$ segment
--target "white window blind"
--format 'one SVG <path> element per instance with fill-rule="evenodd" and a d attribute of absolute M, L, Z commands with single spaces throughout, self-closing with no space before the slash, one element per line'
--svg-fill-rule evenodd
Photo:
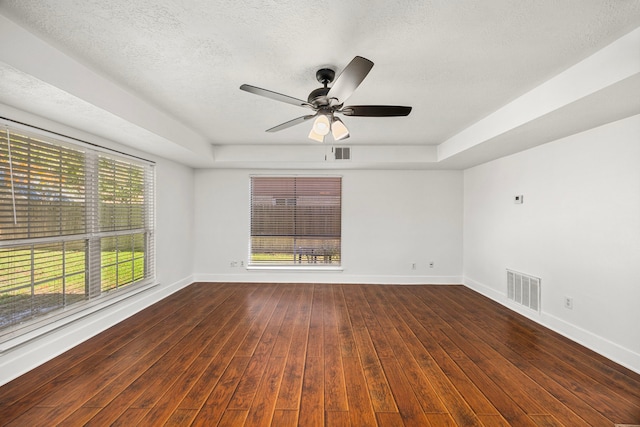
<path fill-rule="evenodd" d="M 99 167 L 98 172 L 99 182 L 100 216 L 100 231 L 110 231 L 144 229 L 146 216 L 145 208 L 145 183 L 146 179 L 144 167 L 129 162 L 100 155 L 98 161 Z"/>
<path fill-rule="evenodd" d="M 250 265 L 274 265 L 291 266 L 309 264 L 332 266 L 341 265 L 341 177 L 275 177 L 257 176 L 251 178 L 251 216 Z"/>
<path fill-rule="evenodd" d="M 39 140 L 3 129 L 0 133 L 0 154 L 2 161 L 0 165 L 0 201 L 0 239 L 5 240 L 25 239 L 80 234 L 86 233 L 86 205 L 85 180 L 88 173 L 84 152 L 80 150 Z M 10 146 L 6 135 L 10 135 Z M 11 162 L 8 160 L 11 152 Z"/>
<path fill-rule="evenodd" d="M 7 127 L 0 132 L 0 341 L 5 328 L 18 328 L 45 314 L 103 296 L 108 291 L 154 281 L 153 222 L 153 164 L 112 154 L 38 134 Z"/>

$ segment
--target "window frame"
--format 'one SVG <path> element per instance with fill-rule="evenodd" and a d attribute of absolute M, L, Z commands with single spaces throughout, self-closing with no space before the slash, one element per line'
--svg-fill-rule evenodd
<path fill-rule="evenodd" d="M 134 294 L 157 284 L 155 266 L 155 162 L 46 130 L 0 117 L 0 128 L 2 140 L 6 145 L 6 132 L 8 128 L 13 144 L 13 134 L 56 146 L 69 148 L 81 152 L 84 163 L 83 175 L 84 197 L 81 203 L 84 214 L 85 227 L 83 231 L 72 234 L 62 234 L 44 237 L 11 238 L 0 241 L 0 249 L 5 250 L 11 255 L 11 249 L 28 248 L 44 244 L 65 244 L 69 242 L 82 242 L 85 246 L 83 258 L 85 265 L 82 273 L 85 277 L 85 287 L 82 301 L 66 304 L 66 295 L 63 288 L 63 305 L 54 307 L 44 314 L 27 316 L 27 320 L 15 323 L 9 319 L 8 326 L 0 328 L 0 344 L 6 345 L 18 339 L 30 339 L 77 318 L 117 302 Z M 142 199 L 143 222 L 142 227 L 113 230 L 100 230 L 100 205 L 98 165 L 101 158 L 131 164 L 142 176 Z M 144 267 L 141 279 L 137 280 L 132 260 L 132 280 L 112 290 L 103 290 L 101 281 L 102 255 L 100 246 L 103 239 L 131 235 L 131 242 L 142 233 L 145 245 L 143 251 Z M 62 277 L 71 277 L 78 273 L 64 271 L 64 260 Z M 132 249 L 131 256 L 139 261 L 141 257 Z M 131 187 L 125 188 L 125 192 L 131 192 Z M 33 259 L 30 267 L 33 275 Z M 61 258 L 65 258 L 64 251 Z"/>
<path fill-rule="evenodd" d="M 342 197 L 344 176 L 335 174 L 251 174 L 249 177 L 249 203 L 248 244 L 247 242 L 248 252 L 246 267 L 247 270 L 279 270 L 340 272 L 343 271 L 344 260 L 342 250 L 342 230 L 343 202 Z M 254 237 L 252 232 L 253 220 L 252 214 L 254 193 L 253 188 L 253 180 L 256 178 L 288 178 L 292 179 L 297 178 L 318 178 L 339 179 L 339 193 L 340 207 L 339 212 L 340 230 L 338 252 L 339 255 L 337 264 L 333 262 L 327 263 L 323 262 L 320 254 L 317 262 L 309 262 L 305 257 L 304 262 L 278 263 L 269 264 L 264 262 L 252 262 L 252 238 Z M 298 207 L 298 200 L 289 196 L 282 197 L 275 194 L 273 198 L 275 205 L 281 206 Z M 285 200 L 284 204 L 278 203 L 281 199 Z"/>

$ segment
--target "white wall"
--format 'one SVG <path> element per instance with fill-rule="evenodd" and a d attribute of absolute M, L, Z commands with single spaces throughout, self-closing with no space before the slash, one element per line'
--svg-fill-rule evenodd
<path fill-rule="evenodd" d="M 156 158 L 156 269 L 158 281 L 163 284 L 170 284 L 193 277 L 193 257 L 194 251 L 193 238 L 195 234 L 193 225 L 194 199 L 194 170 L 189 167 L 178 164 L 165 159 Z"/>
<path fill-rule="evenodd" d="M 640 262 L 640 116 L 635 116 L 469 169 L 464 172 L 464 280 L 467 285 L 640 373 L 640 283 L 638 272 Z M 542 278 L 542 312 L 538 314 L 527 309 L 521 309 L 506 301 L 506 268 Z M 564 308 L 565 295 L 573 298 L 573 309 Z M 524 204 L 513 204 L 513 196 L 524 194 Z"/>
<path fill-rule="evenodd" d="M 323 173 L 343 176 L 342 253 L 342 272 L 248 270 L 242 267 L 230 267 L 231 261 L 246 261 L 248 257 L 250 190 L 250 174 L 269 174 L 263 170 L 196 170 L 195 179 L 195 280 L 226 281 L 257 281 L 371 283 L 460 283 L 462 268 L 462 171 L 385 171 L 355 170 Z M 276 174 L 313 174 L 313 172 L 279 171 Z M 430 260 L 435 262 L 434 268 L 427 267 Z M 412 263 L 416 263 L 416 269 L 412 271 Z"/>
<path fill-rule="evenodd" d="M 193 282 L 193 204 L 194 174 L 193 169 L 168 160 L 135 151 L 114 143 L 13 108 L 0 104 L 0 115 L 104 146 L 156 161 L 156 268 L 158 285 L 64 326 L 45 335 L 31 340 L 17 347 L 7 349 L 10 343 L 0 345 L 0 385 L 1 385 L 73 347 L 189 284 Z"/>

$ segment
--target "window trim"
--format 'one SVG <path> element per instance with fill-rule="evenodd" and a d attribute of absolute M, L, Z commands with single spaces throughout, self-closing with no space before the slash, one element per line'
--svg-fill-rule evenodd
<path fill-rule="evenodd" d="M 249 271 L 254 270 L 259 270 L 263 271 L 267 270 L 276 271 L 309 271 L 336 272 L 340 272 L 344 271 L 344 267 L 342 265 L 338 266 L 314 266 L 309 264 L 291 265 L 269 265 L 251 264 L 253 265 L 248 265 L 244 268 Z"/>
<path fill-rule="evenodd" d="M 100 231 L 97 226 L 99 219 L 83 233 L 44 237 L 26 238 L 1 241 L 0 245 L 3 249 L 7 248 L 52 243 L 60 243 L 72 241 L 85 241 L 88 247 L 91 242 L 97 242 L 98 250 L 102 238 L 115 236 L 144 234 L 146 238 L 145 247 L 145 270 L 150 272 L 149 276 L 126 285 L 103 291 L 100 282 L 96 285 L 89 283 L 85 300 L 57 308 L 52 311 L 0 329 L 0 354 L 60 328 L 154 287 L 158 285 L 155 262 L 156 253 L 155 242 L 156 228 L 156 177 L 154 161 L 31 125 L 0 116 L 0 129 L 4 132 L 8 128 L 10 133 L 17 131 L 49 143 L 68 148 L 84 151 L 85 163 L 89 157 L 96 161 L 94 178 L 87 181 L 87 193 L 85 202 L 89 209 L 96 208 L 92 204 L 99 203 L 98 182 L 98 160 L 101 155 L 113 160 L 129 162 L 142 167 L 145 201 L 148 205 L 144 209 L 144 227 L 121 230 Z M 85 252 L 88 264 L 92 256 L 89 246 Z M 95 286 L 100 291 L 96 296 L 90 292 Z M 83 274 L 94 275 L 88 267 Z M 101 264 L 98 259 L 98 271 Z"/>
<path fill-rule="evenodd" d="M 63 142 L 74 147 L 80 146 L 91 150 L 113 154 L 155 165 L 155 161 L 138 156 L 94 143 L 50 130 L 2 116 L 0 116 L 0 126 L 5 127 L 11 127 L 28 132 L 39 134 L 46 138 L 52 138 L 59 142 Z"/>
<path fill-rule="evenodd" d="M 108 308 L 122 301 L 154 288 L 160 284 L 155 281 L 151 283 L 137 283 L 119 292 L 110 292 L 99 298 L 96 298 L 68 306 L 50 313 L 37 317 L 22 325 L 15 325 L 5 328 L 0 335 L 0 355 L 10 350 L 25 344 L 38 338 L 47 335 L 72 323 L 100 311 Z"/>
<path fill-rule="evenodd" d="M 252 248 L 252 235 L 251 231 L 252 221 L 251 215 L 253 190 L 252 189 L 252 178 L 340 178 L 340 191 L 341 195 L 340 208 L 340 220 L 342 224 L 343 208 L 343 192 L 344 176 L 341 174 L 300 174 L 294 173 L 288 174 L 284 174 L 249 174 L 248 197 L 249 215 L 247 248 L 247 260 L 244 268 L 248 271 L 291 271 L 336 272 L 340 272 L 344 271 L 344 267 L 342 226 L 341 224 L 340 241 L 340 264 L 331 264 L 325 265 L 321 263 L 317 264 L 284 264 L 282 265 L 251 263 Z"/>

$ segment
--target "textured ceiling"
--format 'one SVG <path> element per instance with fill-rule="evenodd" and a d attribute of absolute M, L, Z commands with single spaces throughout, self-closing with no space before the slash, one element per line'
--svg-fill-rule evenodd
<path fill-rule="evenodd" d="M 501 0 L 427 1 L 405 0 L 311 1 L 305 0 L 237 1 L 183 0 L 0 0 L 0 13 L 74 59 L 163 111 L 216 146 L 247 144 L 313 144 L 306 138 L 310 122 L 271 135 L 263 130 L 305 114 L 308 110 L 239 91 L 239 85 L 246 83 L 303 99 L 318 86 L 314 71 L 327 65 L 339 72 L 357 54 L 375 62 L 373 70 L 347 103 L 413 105 L 411 116 L 400 118 L 372 118 L 348 117 L 344 119 L 351 132 L 350 144 L 437 145 L 640 26 L 640 2 L 635 0 L 553 0 L 525 1 Z M 20 95 L 7 89 L 6 80 L 0 102 L 20 107 Z M 67 108 L 77 117 L 84 106 L 73 107 L 63 93 L 57 111 Z M 25 78 L 7 68 L 4 73 L 24 86 Z M 55 94 L 49 93 L 48 104 L 41 109 L 56 110 Z"/>

